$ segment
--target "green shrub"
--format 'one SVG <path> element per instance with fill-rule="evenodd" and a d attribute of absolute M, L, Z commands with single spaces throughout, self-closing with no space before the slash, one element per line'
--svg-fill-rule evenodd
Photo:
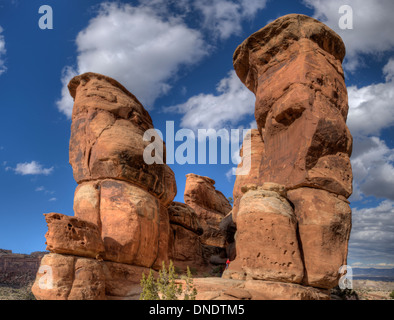
<path fill-rule="evenodd" d="M 186 285 L 186 287 L 184 291 L 183 290 L 184 296 L 184 300 L 194 300 L 196 299 L 197 291 L 195 287 L 194 286 L 192 275 L 192 273 L 189 267 L 187 267 L 187 274 L 184 278 Z"/>
<path fill-rule="evenodd" d="M 390 298 L 393 299 L 394 299 L 394 289 L 390 294 Z"/>
<path fill-rule="evenodd" d="M 143 289 L 141 294 L 140 296 L 140 300 L 160 300 L 158 293 L 157 285 L 156 285 L 152 269 L 151 269 L 147 278 L 146 278 L 144 273 L 142 274 L 141 285 L 142 289 Z"/>
<path fill-rule="evenodd" d="M 181 284 L 176 284 L 176 280 L 178 276 L 176 272 L 172 261 L 170 261 L 169 267 L 167 271 L 164 261 L 162 264 L 162 268 L 159 272 L 158 278 L 155 280 L 153 275 L 153 271 L 151 269 L 147 279 L 143 272 L 141 282 L 142 292 L 140 296 L 140 300 L 178 300 L 179 296 L 183 295 L 184 300 L 195 300 L 197 293 L 197 291 L 193 283 L 192 274 L 188 266 L 187 269 L 187 275 L 182 278 L 185 280 L 186 287 L 185 290 Z"/>

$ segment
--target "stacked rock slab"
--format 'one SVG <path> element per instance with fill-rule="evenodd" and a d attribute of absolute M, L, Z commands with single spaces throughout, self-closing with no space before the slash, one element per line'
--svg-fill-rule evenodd
<path fill-rule="evenodd" d="M 38 299 L 123 299 L 134 298 L 138 290 L 142 271 L 152 267 L 159 268 L 163 262 L 168 263 L 169 240 L 170 228 L 168 209 L 176 194 L 176 185 L 173 171 L 165 164 L 165 152 L 162 156 L 163 164 L 146 164 L 143 156 L 145 147 L 152 142 L 143 140 L 145 131 L 154 127 L 148 113 L 137 99 L 114 79 L 96 73 L 85 73 L 72 79 L 68 85 L 70 93 L 74 100 L 69 154 L 75 180 L 79 184 L 75 191 L 74 204 L 75 217 L 69 217 L 59 214 L 45 215 L 48 224 L 47 249 L 52 253 L 42 260 L 41 265 L 49 266 L 55 281 L 52 289 L 40 288 L 40 279 L 48 274 L 38 273 L 33 292 Z M 124 283 L 119 288 L 115 283 Z"/>
<path fill-rule="evenodd" d="M 219 225 L 222 220 L 232 209 L 232 207 L 227 198 L 219 191 L 215 189 L 215 181 L 211 178 L 194 174 L 187 174 L 184 195 L 185 204 L 191 207 L 196 212 L 204 232 L 201 238 L 203 244 L 212 246 L 221 247 L 225 247 L 225 239 L 220 231 Z"/>
<path fill-rule="evenodd" d="M 215 187 L 215 181 L 211 178 L 194 174 L 187 174 L 184 195 L 185 204 L 191 207 L 195 211 L 203 229 L 203 233 L 200 237 L 202 245 L 204 260 L 214 265 L 224 265 L 228 257 L 227 248 L 226 236 L 220 228 L 220 223 L 232 209 L 232 207 L 227 198 L 219 191 Z"/>
<path fill-rule="evenodd" d="M 328 289 L 337 285 L 339 278 L 339 268 L 346 263 L 348 242 L 351 226 L 351 212 L 347 198 L 352 194 L 352 172 L 350 162 L 352 146 L 352 137 L 346 125 L 346 119 L 348 110 L 347 93 L 341 64 L 345 54 L 345 47 L 340 37 L 323 23 L 304 15 L 292 14 L 277 19 L 245 40 L 236 50 L 233 57 L 235 70 L 242 82 L 256 95 L 255 114 L 258 130 L 251 132 L 252 150 L 243 155 L 245 161 L 251 161 L 251 173 L 247 176 L 238 176 L 234 189 L 234 205 L 233 216 L 237 226 L 236 243 L 238 256 L 224 276 L 230 278 L 255 279 L 284 282 Z"/>
<path fill-rule="evenodd" d="M 173 202 L 168 209 L 170 221 L 169 248 L 169 258 L 173 261 L 175 266 L 185 271 L 189 267 L 197 270 L 204 267 L 206 264 L 203 258 L 203 250 L 200 237 L 203 233 L 203 229 L 200 224 L 197 215 L 193 209 L 184 203 Z"/>

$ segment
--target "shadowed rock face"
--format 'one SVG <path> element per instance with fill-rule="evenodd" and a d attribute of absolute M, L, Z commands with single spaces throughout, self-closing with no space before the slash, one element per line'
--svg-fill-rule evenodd
<path fill-rule="evenodd" d="M 352 172 L 349 158 L 352 150 L 352 137 L 346 125 L 346 119 L 348 110 L 347 93 L 341 64 L 345 54 L 345 48 L 341 39 L 334 31 L 315 19 L 303 15 L 291 14 L 280 18 L 250 36 L 236 50 L 233 58 L 235 71 L 243 83 L 256 95 L 255 114 L 258 130 L 253 130 L 246 138 L 252 140 L 252 147 L 243 154 L 243 162 L 250 162 L 251 170 L 247 176 L 237 176 L 233 192 L 234 200 L 233 218 L 237 226 L 236 241 L 237 257 L 223 276 L 235 279 L 261 279 L 275 281 L 297 283 L 320 288 L 332 288 L 337 284 L 339 277 L 339 268 L 346 263 L 347 249 L 351 226 L 351 210 L 346 199 L 352 194 Z M 267 183 L 271 190 L 267 196 Z M 249 183 L 255 186 L 245 188 Z"/>
<path fill-rule="evenodd" d="M 220 231 L 219 225 L 222 219 L 230 212 L 232 208 L 227 198 L 219 191 L 214 188 L 215 181 L 207 177 L 200 176 L 195 174 L 188 174 L 187 176 L 184 194 L 184 202 L 196 212 L 204 232 L 201 237 L 202 243 L 207 245 L 221 247 L 225 247 L 225 239 Z"/>
<path fill-rule="evenodd" d="M 200 237 L 203 233 L 203 229 L 200 224 L 198 217 L 194 210 L 186 204 L 177 202 L 173 202 L 168 210 L 170 220 L 169 247 L 169 257 L 177 267 L 186 270 L 187 266 L 195 268 L 203 266 L 205 262 L 203 258 L 203 250 Z"/>

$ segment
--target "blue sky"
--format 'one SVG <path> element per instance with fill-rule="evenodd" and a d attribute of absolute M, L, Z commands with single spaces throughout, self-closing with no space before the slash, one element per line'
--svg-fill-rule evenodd
<path fill-rule="evenodd" d="M 64 86 L 73 75 L 88 71 L 103 73 L 118 80 L 139 98 L 150 113 L 155 126 L 165 134 L 166 121 L 174 121 L 176 129 L 233 129 L 254 127 L 254 97 L 239 81 L 233 73 L 232 56 L 237 46 L 248 36 L 279 16 L 291 13 L 302 13 L 319 19 L 338 32 L 345 42 L 347 54 L 344 64 L 350 104 L 348 124 L 354 139 L 354 151 L 351 159 L 354 173 L 354 193 L 350 199 L 353 212 L 353 227 L 349 249 L 349 263 L 355 266 L 394 267 L 394 39 L 393 0 L 384 0 L 373 2 L 357 0 L 305 1 L 267 0 L 182 0 L 174 1 L 152 0 L 139 1 L 53 0 L 42 1 L 30 0 L 0 1 L 0 247 L 22 253 L 45 250 L 45 235 L 47 228 L 42 213 L 55 212 L 72 215 L 73 197 L 76 185 L 68 159 L 72 101 Z M 233 165 L 220 163 L 216 165 L 170 165 L 176 175 L 178 194 L 175 200 L 182 201 L 186 174 L 190 172 L 214 178 L 217 189 L 231 197 L 235 177 L 228 174 Z M 50 5 L 53 10 L 53 30 L 40 30 L 38 23 L 41 16 L 38 12 L 41 5 Z M 341 30 L 337 24 L 340 18 L 339 9 L 345 3 L 353 8 L 353 29 Z"/>

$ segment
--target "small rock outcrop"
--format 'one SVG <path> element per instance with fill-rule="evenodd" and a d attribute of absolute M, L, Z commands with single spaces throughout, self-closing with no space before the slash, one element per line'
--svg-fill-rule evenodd
<path fill-rule="evenodd" d="M 232 207 L 227 198 L 219 191 L 215 189 L 215 181 L 211 178 L 194 174 L 188 174 L 186 177 L 186 182 L 184 194 L 184 202 L 195 211 L 199 219 L 204 232 L 201 238 L 203 244 L 212 246 L 221 247 L 225 247 L 225 240 L 220 231 L 219 225 L 222 220 L 232 209 Z"/>
<path fill-rule="evenodd" d="M 175 266 L 185 271 L 188 266 L 197 269 L 203 269 L 206 264 L 203 254 L 203 249 L 200 237 L 204 231 L 194 210 L 186 204 L 177 202 L 173 202 L 168 209 L 170 220 L 169 249 L 169 258 L 173 261 Z"/>
<path fill-rule="evenodd" d="M 345 48 L 341 39 L 336 33 L 319 21 L 303 15 L 292 14 L 277 19 L 249 37 L 236 50 L 233 58 L 235 71 L 243 83 L 256 95 L 255 114 L 258 130 L 252 130 L 246 138 L 252 142 L 251 148 L 243 152 L 243 164 L 249 162 L 251 170 L 247 176 L 237 175 L 233 193 L 234 199 L 233 219 L 237 226 L 236 241 L 236 258 L 224 274 L 224 278 L 252 281 L 257 287 L 268 281 L 287 284 L 282 289 L 301 293 L 304 286 L 327 290 L 336 286 L 339 279 L 339 268 L 346 263 L 347 249 L 351 226 L 351 212 L 347 198 L 352 194 L 352 172 L 349 158 L 352 150 L 352 137 L 346 125 L 346 119 L 348 110 L 347 93 L 341 64 L 345 54 Z"/>

